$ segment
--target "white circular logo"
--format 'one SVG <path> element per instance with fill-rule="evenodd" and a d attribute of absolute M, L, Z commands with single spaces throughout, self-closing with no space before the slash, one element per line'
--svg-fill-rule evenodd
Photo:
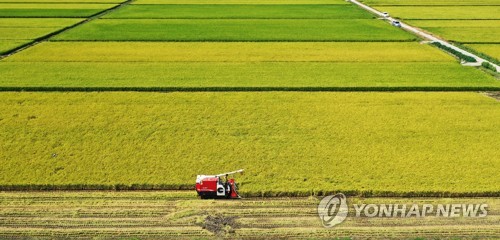
<path fill-rule="evenodd" d="M 348 212 L 348 208 L 345 195 L 341 193 L 338 194 L 327 196 L 323 198 L 320 202 L 318 206 L 318 215 L 321 220 L 324 227 L 330 228 L 343 222 L 347 216 Z"/>

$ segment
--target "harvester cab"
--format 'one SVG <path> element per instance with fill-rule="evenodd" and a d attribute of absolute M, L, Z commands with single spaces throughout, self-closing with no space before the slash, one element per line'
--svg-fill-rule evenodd
<path fill-rule="evenodd" d="M 243 173 L 243 169 L 241 169 L 236 171 L 214 175 L 197 175 L 196 184 L 196 190 L 201 199 L 206 199 L 225 198 L 232 199 L 241 198 L 236 190 L 238 190 L 237 185 L 232 175 L 239 173 Z"/>

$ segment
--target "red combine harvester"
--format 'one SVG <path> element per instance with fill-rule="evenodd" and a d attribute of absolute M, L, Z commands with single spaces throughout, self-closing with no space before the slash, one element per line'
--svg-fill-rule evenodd
<path fill-rule="evenodd" d="M 214 175 L 197 175 L 196 184 L 196 190 L 199 196 L 203 199 L 208 199 L 223 198 L 234 199 L 241 198 L 237 191 L 238 189 L 234 178 L 229 178 L 229 175 L 232 175 L 236 173 L 243 173 L 243 169 L 241 169 L 236 171 Z"/>

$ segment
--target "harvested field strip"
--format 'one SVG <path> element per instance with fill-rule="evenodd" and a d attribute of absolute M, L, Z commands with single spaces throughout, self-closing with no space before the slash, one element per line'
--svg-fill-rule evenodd
<path fill-rule="evenodd" d="M 460 6 L 410 6 L 406 7 L 402 6 L 380 6 L 376 8 L 382 11 L 389 12 L 391 16 L 400 18 L 405 19 L 446 19 L 450 20 L 467 19 L 475 19 L 479 20 L 490 19 L 500 19 L 500 11 L 498 7 L 484 6 L 466 6 L 468 7 Z"/>
<path fill-rule="evenodd" d="M 309 61 L 318 62 L 447 62 L 456 61 L 452 57 L 430 46 L 413 43 L 358 43 L 318 42 L 314 43 L 298 42 L 294 43 L 264 42 L 260 43 L 248 42 L 228 42 L 224 43 L 216 42 L 171 42 L 167 43 L 151 42 L 45 42 L 7 59 L 10 62 L 305 62 Z"/>
<path fill-rule="evenodd" d="M 353 5 L 325 5 L 315 4 L 301 5 L 297 4 L 285 5 L 277 5 L 223 4 L 217 4 L 213 5 L 208 4 L 189 5 L 130 5 L 103 17 L 106 18 L 137 19 L 369 19 L 374 17 L 365 11 Z"/>
<path fill-rule="evenodd" d="M 208 174 L 240 167 L 250 170 L 240 180 L 242 193 L 247 196 L 266 196 L 323 194 L 333 191 L 342 191 L 347 194 L 410 196 L 499 196 L 495 181 L 499 178 L 498 163 L 490 157 L 500 155 L 498 147 L 500 123 L 499 101 L 474 93 L 214 93 L 124 93 L 1 93 L 0 108 L 1 155 L 0 184 L 4 187 L 10 185 L 43 185 L 62 186 L 84 182 L 106 189 L 110 184 L 142 184 L 192 187 L 194 177 L 201 172 Z M 451 166 L 462 171 L 443 171 Z M 220 169 L 221 164 L 228 169 Z M 422 168 L 426 171 L 414 171 Z M 7 174 L 14 171 L 16 175 Z"/>
<path fill-rule="evenodd" d="M 464 237 L 488 236 L 492 238 L 499 238 L 497 223 L 500 217 L 500 200 L 496 198 L 467 198 L 453 199 L 431 198 L 349 198 L 347 203 L 384 203 L 403 204 L 414 203 L 418 204 L 485 203 L 489 205 L 487 218 L 438 218 L 434 217 L 418 218 L 356 218 L 352 207 L 345 222 L 333 229 L 323 229 L 316 213 L 317 198 L 280 198 L 260 199 L 250 198 L 234 201 L 196 200 L 194 191 L 173 193 L 167 192 L 68 192 L 0 193 L 0 237 L 9 238 L 22 236 L 30 238 L 34 237 L 111 238 L 133 236 L 139 238 L 164 237 L 189 238 L 217 238 L 214 234 L 201 228 L 206 216 L 235 216 L 234 233 L 225 236 L 230 238 L 289 237 L 329 238 L 339 237 L 363 238 L 367 236 L 385 238 L 389 235 L 402 238 L 410 238 L 416 235 L 429 238 L 437 236 Z M 116 210 L 108 204 L 120 201 L 123 207 L 131 210 L 120 215 L 110 215 L 106 217 L 90 217 L 80 213 L 92 212 L 99 216 L 103 216 Z M 162 207 L 156 206 L 160 202 L 166 204 L 171 212 L 165 214 Z M 138 202 L 142 205 L 152 207 L 148 208 L 137 207 Z M 256 213 L 248 215 L 239 213 L 243 211 Z M 20 217 L 26 213 L 33 213 L 28 217 Z M 310 215 L 302 215 L 307 211 Z"/>
<path fill-rule="evenodd" d="M 56 37 L 55 40 L 90 41 L 411 41 L 415 40 L 415 36 L 392 27 L 382 22 L 368 19 L 334 20 L 313 20 L 309 19 L 301 20 L 296 19 L 276 20 L 250 19 L 240 20 L 234 19 L 218 20 L 214 19 L 202 20 L 176 20 L 158 19 L 154 20 L 138 19 L 131 20 L 115 19 L 99 19 L 70 30 Z"/>
<path fill-rule="evenodd" d="M 195 92 L 197 88 L 204 89 L 238 90 L 240 88 L 260 88 L 264 89 L 283 88 L 298 88 L 306 91 L 310 88 L 377 88 L 381 91 L 385 88 L 400 87 L 417 90 L 421 87 L 428 89 L 439 88 L 453 88 L 458 89 L 466 87 L 487 90 L 488 86 L 498 89 L 500 82 L 490 75 L 472 68 L 465 68 L 453 62 L 417 63 L 357 63 L 303 62 L 174 62 L 167 63 L 135 62 L 96 63 L 86 62 L 1 62 L 0 67 L 0 87 L 15 87 L 81 88 L 81 90 L 96 88 L 125 88 L 130 90 L 146 88 L 171 88 L 180 90 L 186 88 Z"/>
<path fill-rule="evenodd" d="M 424 28 L 429 27 L 454 28 L 452 27 L 460 28 L 464 27 L 471 28 L 496 28 L 500 27 L 500 20 L 409 20 L 408 23 L 412 25 Z"/>

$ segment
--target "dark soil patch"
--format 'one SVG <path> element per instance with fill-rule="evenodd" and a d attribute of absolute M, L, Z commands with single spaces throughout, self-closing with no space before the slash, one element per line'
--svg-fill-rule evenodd
<path fill-rule="evenodd" d="M 211 232 L 212 232 L 218 236 L 222 236 L 234 233 L 237 226 L 236 221 L 236 217 L 232 216 L 226 216 L 219 214 L 215 215 L 211 215 L 207 216 L 203 225 L 203 228 Z"/>

